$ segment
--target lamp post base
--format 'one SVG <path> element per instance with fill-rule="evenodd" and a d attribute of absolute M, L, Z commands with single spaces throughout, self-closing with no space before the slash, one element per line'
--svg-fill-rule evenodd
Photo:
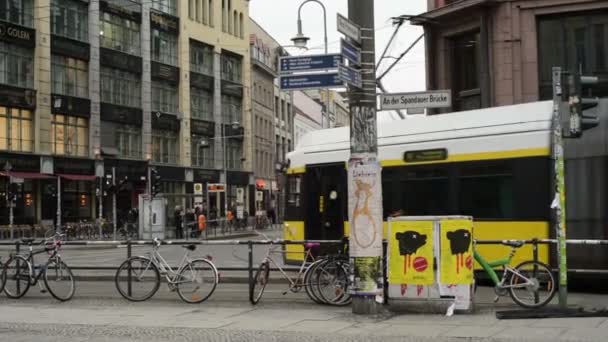
<path fill-rule="evenodd" d="M 355 296 L 352 300 L 352 314 L 371 315 L 378 314 L 380 310 L 380 304 L 375 300 L 375 296 Z"/>

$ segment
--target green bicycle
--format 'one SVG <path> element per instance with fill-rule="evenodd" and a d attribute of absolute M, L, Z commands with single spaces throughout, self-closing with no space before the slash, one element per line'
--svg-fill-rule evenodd
<path fill-rule="evenodd" d="M 548 266 L 543 263 L 536 261 L 527 261 L 523 262 L 514 268 L 509 266 L 517 250 L 525 244 L 519 241 L 503 241 L 502 244 L 512 248 L 508 257 L 504 259 L 488 262 L 474 249 L 474 259 L 480 264 L 495 286 L 494 288 L 496 295 L 494 302 L 498 301 L 499 297 L 509 294 L 515 303 L 525 308 L 540 308 L 550 302 L 556 292 L 554 276 Z M 500 280 L 495 268 L 502 267 L 502 277 Z"/>

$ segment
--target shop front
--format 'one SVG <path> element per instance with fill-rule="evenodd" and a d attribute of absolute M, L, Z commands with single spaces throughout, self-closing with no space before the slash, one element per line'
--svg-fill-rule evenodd
<path fill-rule="evenodd" d="M 117 223 L 120 228 L 122 222 L 126 221 L 130 211 L 139 208 L 139 195 L 146 193 L 148 166 L 147 161 L 106 158 L 104 161 L 104 190 L 103 217 L 112 222 L 113 198 L 113 194 L 116 193 L 116 205 Z"/>
<path fill-rule="evenodd" d="M 95 194 L 96 189 L 95 162 L 92 160 L 80 158 L 66 158 L 54 157 L 54 171 L 59 180 L 57 183 L 61 192 L 60 202 L 61 210 L 61 220 L 62 224 L 73 222 L 88 221 L 92 221 L 95 217 L 97 200 Z M 58 202 L 54 194 L 50 191 L 45 191 L 43 197 L 44 201 L 43 214 L 43 218 L 53 217 L 53 211 L 56 211 L 56 206 Z M 53 183 L 47 181 L 44 186 L 52 188 Z"/>

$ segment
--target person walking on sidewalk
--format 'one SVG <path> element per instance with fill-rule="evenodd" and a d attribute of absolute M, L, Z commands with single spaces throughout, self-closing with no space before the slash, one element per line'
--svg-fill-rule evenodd
<path fill-rule="evenodd" d="M 175 238 L 177 239 L 181 239 L 183 238 L 182 219 L 182 213 L 181 206 L 177 205 L 175 208 L 174 214 L 175 234 Z"/>

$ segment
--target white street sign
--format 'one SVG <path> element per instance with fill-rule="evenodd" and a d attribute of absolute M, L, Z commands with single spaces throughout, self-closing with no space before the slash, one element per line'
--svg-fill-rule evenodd
<path fill-rule="evenodd" d="M 451 107 L 452 103 L 451 90 L 439 90 L 435 91 L 418 92 L 408 93 L 386 94 L 380 94 L 380 106 L 381 110 L 389 110 L 408 109 L 413 108 L 417 109 L 422 108 L 440 108 Z"/>
<path fill-rule="evenodd" d="M 361 43 L 361 30 L 359 26 L 349 20 L 345 17 L 338 13 L 337 16 L 337 30 L 358 43 Z"/>
<path fill-rule="evenodd" d="M 194 194 L 197 195 L 202 195 L 203 193 L 203 184 L 201 183 L 195 183 L 194 186 Z"/>

